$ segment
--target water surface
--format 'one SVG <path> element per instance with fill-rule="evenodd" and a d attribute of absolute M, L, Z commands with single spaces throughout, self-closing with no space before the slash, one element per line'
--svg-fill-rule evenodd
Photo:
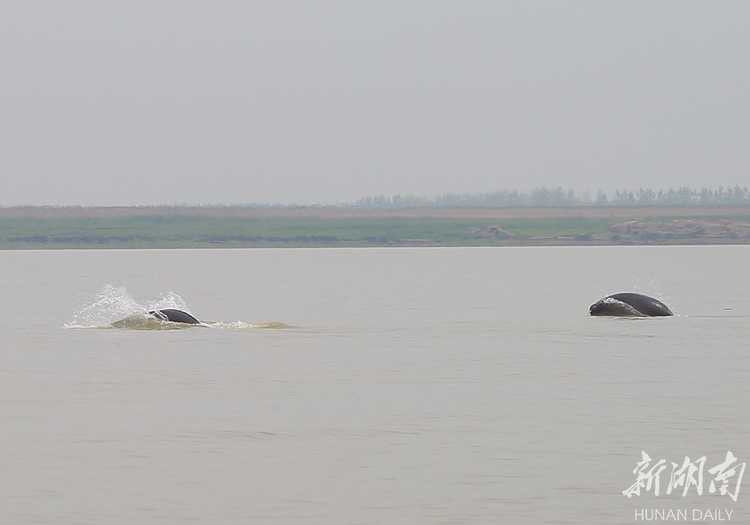
<path fill-rule="evenodd" d="M 707 472 L 704 495 L 665 494 L 673 463 L 707 456 L 706 469 L 721 462 L 729 450 L 743 463 L 750 459 L 748 404 L 750 317 L 749 246 L 713 247 L 600 247 L 67 251 L 0 252 L 0 341 L 0 522 L 18 524 L 233 523 L 517 523 L 634 523 L 637 509 L 732 509 L 732 522 L 750 522 L 746 492 L 737 499 L 709 493 Z M 174 330 L 105 329 L 116 309 L 100 307 L 88 318 L 80 313 L 98 302 L 108 286 L 125 294 L 137 308 L 167 303 L 181 305 L 208 325 Z M 587 307 L 603 295 L 632 290 L 657 297 L 679 314 L 673 318 L 624 319 L 588 317 Z M 621 493 L 633 484 L 641 451 L 666 462 L 659 497 L 652 490 L 629 499 Z"/>

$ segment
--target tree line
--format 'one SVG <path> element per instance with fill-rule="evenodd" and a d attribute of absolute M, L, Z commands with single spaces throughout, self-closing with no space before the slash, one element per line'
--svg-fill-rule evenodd
<path fill-rule="evenodd" d="M 569 189 L 540 187 L 530 192 L 506 191 L 472 194 L 447 193 L 433 198 L 413 195 L 371 196 L 361 198 L 355 202 L 342 206 L 364 209 L 380 209 L 430 207 L 500 207 L 523 206 L 727 206 L 750 205 L 750 190 L 746 187 L 737 186 L 725 188 L 721 186 L 716 190 L 705 188 L 699 190 L 687 187 L 656 191 L 642 188 L 636 191 L 617 190 L 611 198 L 605 193 L 600 191 L 593 197 L 588 193 L 579 194 Z"/>

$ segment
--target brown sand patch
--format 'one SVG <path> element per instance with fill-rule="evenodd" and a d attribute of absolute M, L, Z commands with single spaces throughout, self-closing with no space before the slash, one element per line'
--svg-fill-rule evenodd
<path fill-rule="evenodd" d="M 646 234 L 657 235 L 694 236 L 719 237 L 750 237 L 750 224 L 746 223 L 728 220 L 678 220 L 653 222 L 637 220 L 608 225 L 608 230 L 614 233 L 624 235 L 642 235 Z"/>
<path fill-rule="evenodd" d="M 469 233 L 478 234 L 486 236 L 490 236 L 498 238 L 503 238 L 512 237 L 515 235 L 504 230 L 500 226 L 494 225 L 481 228 L 469 228 L 465 230 Z"/>

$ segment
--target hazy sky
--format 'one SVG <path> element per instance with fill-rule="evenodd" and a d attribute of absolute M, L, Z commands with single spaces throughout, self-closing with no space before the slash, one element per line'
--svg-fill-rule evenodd
<path fill-rule="evenodd" d="M 369 195 L 473 193 L 511 189 L 526 191 L 543 186 L 586 191 L 649 188 L 750 185 L 750 1 L 499 1 L 388 1 L 70 0 L 66 1 L 0 0 L 0 205 L 38 204 L 93 205 L 276 203 L 338 203 Z"/>

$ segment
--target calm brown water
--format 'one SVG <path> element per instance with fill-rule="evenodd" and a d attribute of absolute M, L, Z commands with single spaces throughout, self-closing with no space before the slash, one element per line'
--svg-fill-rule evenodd
<path fill-rule="evenodd" d="M 640 523 L 638 509 L 686 511 L 713 509 L 732 522 L 750 523 L 750 471 L 737 497 L 709 493 L 710 468 L 722 462 L 730 450 L 741 464 L 750 460 L 750 246 L 714 247 L 501 248 L 74 251 L 0 252 L 0 495 L 0 524 L 241 524 L 250 523 L 337 524 L 427 523 L 606 524 Z M 179 303 L 210 325 L 176 330 L 103 329 L 123 308 Z M 668 303 L 679 316 L 659 319 L 591 318 L 587 306 L 607 294 L 638 290 Z M 693 462 L 705 455 L 703 493 L 666 492 L 674 462 L 681 466 L 686 456 Z M 634 484 L 642 450 L 666 464 L 658 497 L 653 489 L 627 499 L 622 492 Z"/>

